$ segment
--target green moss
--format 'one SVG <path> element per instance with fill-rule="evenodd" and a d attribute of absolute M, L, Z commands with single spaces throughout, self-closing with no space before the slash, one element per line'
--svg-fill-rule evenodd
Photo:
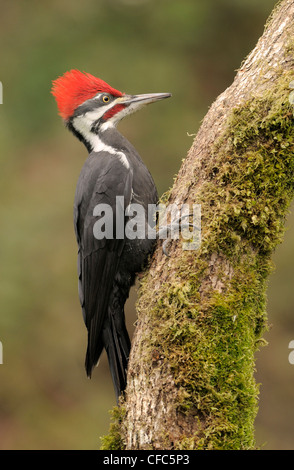
<path fill-rule="evenodd" d="M 289 85 L 294 75 L 286 71 L 262 96 L 254 97 L 232 110 L 220 139 L 215 143 L 207 170 L 207 177 L 199 192 L 193 181 L 188 182 L 192 199 L 195 186 L 195 202 L 201 204 L 202 220 L 202 241 L 200 249 L 195 252 L 184 251 L 174 259 L 169 278 L 156 293 L 148 291 L 150 280 L 147 275 L 142 281 L 138 309 L 148 313 L 151 334 L 142 339 L 140 361 L 145 361 L 151 376 L 155 368 L 162 368 L 162 378 L 168 364 L 177 390 L 177 401 L 174 405 L 178 413 L 196 422 L 193 432 L 189 435 L 184 434 L 172 445 L 177 449 L 255 449 L 254 422 L 258 407 L 259 390 L 254 377 L 256 351 L 265 342 L 262 337 L 267 326 L 266 303 L 267 280 L 272 268 L 271 256 L 277 244 L 282 241 L 285 220 L 294 191 L 294 152 L 293 109 L 289 102 Z M 103 440 L 103 449 L 123 448 L 121 425 L 122 416 L 118 415 L 108 437 Z M 227 266 L 224 273 L 216 264 L 215 272 L 220 288 L 213 287 L 207 280 L 211 274 L 211 258 L 223 260 L 220 266 Z M 154 362 L 154 350 L 160 359 Z"/>
<path fill-rule="evenodd" d="M 252 376 L 254 366 L 255 336 L 252 332 L 252 325 L 256 322 L 251 304 L 256 303 L 253 286 L 248 287 L 248 297 L 244 299 L 241 286 L 228 292 L 225 298 L 217 293 L 212 293 L 207 305 L 197 308 L 197 299 L 194 304 L 190 296 L 184 299 L 182 293 L 177 298 L 174 288 L 167 292 L 165 305 L 170 316 L 162 321 L 162 316 L 157 318 L 156 338 L 151 341 L 151 348 L 159 350 L 160 357 L 164 357 L 168 362 L 178 389 L 178 410 L 184 414 L 195 413 L 200 409 L 205 423 L 205 429 L 200 428 L 199 433 L 191 438 L 184 437 L 185 447 L 181 440 L 175 447 L 180 448 L 190 448 L 192 442 L 197 442 L 198 448 L 249 448 L 253 445 L 252 438 L 252 423 L 256 413 L 256 405 L 255 400 L 258 394 L 258 390 Z M 160 316 L 162 304 L 157 312 Z"/>
<path fill-rule="evenodd" d="M 284 223 L 288 208 L 293 196 L 293 174 L 294 166 L 293 151 L 294 147 L 293 122 L 293 111 L 288 101 L 289 93 L 288 85 L 292 78 L 290 72 L 286 74 L 274 88 L 264 92 L 264 96 L 257 98 L 253 98 L 238 108 L 234 109 L 228 123 L 227 131 L 215 145 L 214 152 L 219 162 L 218 173 L 206 187 L 210 195 L 208 201 L 207 195 L 203 195 L 204 208 L 202 212 L 209 214 L 207 202 L 214 205 L 214 219 L 217 219 L 217 225 L 213 223 L 209 224 L 218 248 L 230 255 L 239 252 L 238 246 L 241 240 L 247 240 L 248 244 L 262 255 L 271 254 L 276 245 L 281 242 L 284 230 Z M 213 240 L 209 240 L 210 247 Z"/>
<path fill-rule="evenodd" d="M 184 252 L 175 260 L 172 270 L 178 273 L 162 286 L 156 296 L 159 300 L 155 303 L 143 282 L 139 307 L 149 312 L 153 336 L 142 342 L 143 357 L 147 364 L 152 362 L 152 351 L 156 350 L 163 359 L 156 367 L 164 367 L 168 363 L 178 391 L 177 411 L 199 420 L 199 430 L 191 436 L 184 435 L 174 446 L 179 449 L 251 449 L 255 447 L 254 422 L 258 407 L 258 387 L 254 378 L 255 352 L 263 342 L 262 335 L 267 325 L 266 306 L 266 290 L 268 276 L 272 269 L 271 256 L 277 244 L 282 241 L 285 220 L 294 191 L 294 157 L 293 112 L 288 99 L 290 91 L 288 85 L 294 77 L 286 72 L 275 85 L 260 97 L 253 97 L 232 111 L 227 123 L 226 130 L 213 149 L 208 178 L 196 200 L 202 207 L 202 248 L 196 253 Z M 221 290 L 206 286 L 201 294 L 199 289 L 209 274 L 211 257 L 214 253 L 226 260 L 231 273 L 228 280 L 227 273 L 217 272 L 219 283 L 224 278 L 224 286 Z"/>
<path fill-rule="evenodd" d="M 122 424 L 125 413 L 125 409 L 123 405 L 119 407 L 114 407 L 111 411 L 111 422 L 109 432 L 109 434 L 101 437 L 101 445 L 100 450 L 123 450 L 125 447 L 123 440 Z"/>

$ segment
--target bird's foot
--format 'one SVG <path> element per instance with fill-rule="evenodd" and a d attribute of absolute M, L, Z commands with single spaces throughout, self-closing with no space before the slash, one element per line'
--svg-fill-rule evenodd
<path fill-rule="evenodd" d="M 187 214 L 180 217 L 174 221 L 169 225 L 164 226 L 159 228 L 156 234 L 157 235 L 157 239 L 161 239 L 166 238 L 162 245 L 162 250 L 164 254 L 168 257 L 170 257 L 169 252 L 168 254 L 167 248 L 168 244 L 170 244 L 172 239 L 179 239 L 179 232 L 185 229 L 189 229 L 193 226 L 193 233 L 190 232 L 191 236 L 189 238 L 190 240 L 193 236 L 195 230 L 199 232 L 201 230 L 200 227 L 190 222 L 184 222 L 182 221 L 194 215 L 192 214 Z"/>

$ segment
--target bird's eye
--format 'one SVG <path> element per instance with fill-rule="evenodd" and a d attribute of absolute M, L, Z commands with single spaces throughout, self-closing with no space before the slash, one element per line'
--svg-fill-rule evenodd
<path fill-rule="evenodd" d="M 110 102 L 109 101 L 109 96 L 108 95 L 104 95 L 102 99 L 104 103 Z"/>

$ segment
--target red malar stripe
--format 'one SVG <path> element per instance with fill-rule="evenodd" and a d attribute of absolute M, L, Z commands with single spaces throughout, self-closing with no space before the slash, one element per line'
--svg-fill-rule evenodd
<path fill-rule="evenodd" d="M 117 104 L 106 112 L 103 117 L 105 121 L 109 119 L 119 112 L 125 108 L 125 105 L 121 104 Z"/>

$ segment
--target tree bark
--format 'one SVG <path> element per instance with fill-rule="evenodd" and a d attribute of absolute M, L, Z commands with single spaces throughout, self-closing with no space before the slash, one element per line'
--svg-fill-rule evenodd
<path fill-rule="evenodd" d="M 263 342 L 262 335 L 267 324 L 266 307 L 266 291 L 267 279 L 272 267 L 271 257 L 276 245 L 282 241 L 285 220 L 294 191 L 294 163 L 293 108 L 289 101 L 290 83 L 294 78 L 294 0 L 284 0 L 278 4 L 267 23 L 264 33 L 251 53 L 241 66 L 232 85 L 217 98 L 206 115 L 165 203 L 170 204 L 201 204 L 201 245 L 198 250 L 183 251 L 181 240 L 172 241 L 168 259 L 162 252 L 162 243 L 159 242 L 148 271 L 141 283 L 137 305 L 138 319 L 133 341 L 128 371 L 128 384 L 118 428 L 123 449 L 255 449 L 254 422 L 258 408 L 258 388 L 254 376 L 256 351 Z"/>

